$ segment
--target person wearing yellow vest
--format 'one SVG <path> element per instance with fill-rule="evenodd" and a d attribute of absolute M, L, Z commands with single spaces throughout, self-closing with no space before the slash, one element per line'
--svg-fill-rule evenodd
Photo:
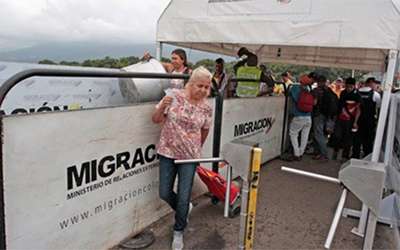
<path fill-rule="evenodd" d="M 237 86 L 236 91 L 237 96 L 242 97 L 255 97 L 259 95 L 261 71 L 258 67 L 254 66 L 242 66 L 238 68 L 236 76 L 239 79 L 254 79 L 254 81 L 239 81 Z"/>
<path fill-rule="evenodd" d="M 234 70 L 236 74 L 236 79 L 254 79 L 254 81 L 238 81 L 236 89 L 236 95 L 239 97 L 258 97 L 260 90 L 260 82 L 262 71 L 257 67 L 258 61 L 257 56 L 249 51 L 245 47 L 241 47 L 238 52 L 238 56 L 243 59 L 234 65 Z"/>

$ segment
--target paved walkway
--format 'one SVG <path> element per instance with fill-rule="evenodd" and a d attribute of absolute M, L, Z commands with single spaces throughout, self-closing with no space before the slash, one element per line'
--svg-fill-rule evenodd
<path fill-rule="evenodd" d="M 307 156 L 300 162 L 286 162 L 275 160 L 263 166 L 261 173 L 256 222 L 255 249 L 322 249 L 341 192 L 340 187 L 336 185 L 282 172 L 279 168 L 283 165 L 336 177 L 340 166 L 338 162 L 332 161 L 321 163 L 314 161 Z M 227 219 L 223 217 L 223 204 L 212 205 L 207 197 L 203 196 L 195 201 L 195 206 L 190 219 L 190 223 L 185 233 L 185 249 L 237 249 L 238 244 L 239 218 Z M 358 221 L 350 218 L 342 218 L 331 249 L 362 249 L 362 239 L 349 232 L 357 225 Z M 147 249 L 168 249 L 171 243 L 173 216 L 169 215 L 150 227 L 155 234 L 156 242 Z M 377 226 L 374 249 L 394 249 L 391 229 L 383 225 Z M 354 196 L 350 195 L 347 200 L 346 207 L 355 208 L 360 208 L 360 203 Z"/>

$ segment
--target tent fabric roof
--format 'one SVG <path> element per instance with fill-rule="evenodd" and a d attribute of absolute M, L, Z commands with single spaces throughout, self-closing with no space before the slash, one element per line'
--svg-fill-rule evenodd
<path fill-rule="evenodd" d="M 388 49 L 400 49 L 400 0 L 272 0 L 268 1 L 262 0 L 172 0 L 160 18 L 157 29 L 157 41 L 173 44 L 180 46 L 229 55 L 235 55 L 238 48 L 245 46 L 256 52 L 262 62 L 281 62 L 297 64 L 328 66 L 380 71 L 384 69 Z"/>

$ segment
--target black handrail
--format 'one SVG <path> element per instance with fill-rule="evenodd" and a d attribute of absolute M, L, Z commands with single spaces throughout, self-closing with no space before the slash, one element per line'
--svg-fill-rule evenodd
<path fill-rule="evenodd" d="M 186 74 L 177 74 L 155 73 L 129 72 L 117 70 L 89 70 L 67 69 L 42 69 L 31 69 L 19 72 L 4 82 L 4 83 L 0 88 L 0 108 L 8 92 L 21 81 L 31 77 L 37 76 L 48 77 L 85 77 L 108 78 L 133 78 L 156 79 L 189 79 L 190 76 Z"/>
<path fill-rule="evenodd" d="M 0 108 L 8 92 L 21 81 L 31 77 L 37 76 L 46 77 L 84 77 L 107 78 L 132 78 L 155 79 L 182 79 L 186 80 L 190 78 L 190 75 L 186 74 L 153 73 L 135 72 L 129 72 L 118 70 L 108 70 L 66 69 L 51 69 L 40 68 L 36 69 L 31 69 L 20 72 L 14 75 L 10 78 L 6 80 L 0 88 Z M 254 79 L 231 79 L 234 81 L 254 81 Z"/>

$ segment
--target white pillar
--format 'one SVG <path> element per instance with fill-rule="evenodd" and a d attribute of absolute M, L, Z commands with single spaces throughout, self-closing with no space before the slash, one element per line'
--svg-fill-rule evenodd
<path fill-rule="evenodd" d="M 162 42 L 157 42 L 156 49 L 156 59 L 160 61 L 161 61 L 162 55 Z"/>
<path fill-rule="evenodd" d="M 389 55 L 389 62 L 386 74 L 386 78 L 383 87 L 384 92 L 381 105 L 380 114 L 378 122 L 372 156 L 371 161 L 374 162 L 378 162 L 380 153 L 380 149 L 382 144 L 382 139 L 384 132 L 387 115 L 389 108 L 390 99 L 392 88 L 394 78 L 398 52 L 397 50 L 390 50 Z"/>

